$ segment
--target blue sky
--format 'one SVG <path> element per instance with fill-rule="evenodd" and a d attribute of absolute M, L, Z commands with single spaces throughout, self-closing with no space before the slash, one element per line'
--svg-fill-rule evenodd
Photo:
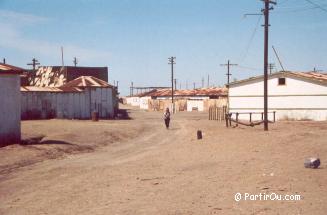
<path fill-rule="evenodd" d="M 131 80 L 138 86 L 170 86 L 170 69 L 167 58 L 171 56 L 177 56 L 175 68 L 178 88 L 181 82 L 183 87 L 192 87 L 194 81 L 197 87 L 201 87 L 201 79 L 210 75 L 210 85 L 223 85 L 226 81 L 226 68 L 219 66 L 229 60 L 240 65 L 232 68 L 232 78 L 240 79 L 255 75 L 262 74 L 263 62 L 263 16 L 243 16 L 247 13 L 259 13 L 264 4 L 258 0 L 244 0 L 240 1 L 220 0 L 87 0 L 74 1 L 9 0 L 0 0 L 0 58 L 5 57 L 9 64 L 27 68 L 26 64 L 34 57 L 38 59 L 42 65 L 61 65 L 60 46 L 64 47 L 65 65 L 72 65 L 73 57 L 78 57 L 80 66 L 109 66 L 109 83 L 118 80 L 122 94 L 128 93 Z M 271 13 L 270 44 L 275 46 L 286 70 L 306 71 L 316 69 L 327 70 L 327 12 L 310 4 L 305 0 L 279 0 Z M 280 67 L 271 47 L 269 61 L 275 63 L 279 71 Z M 327 0 L 311 0 L 316 3 L 327 9 Z"/>

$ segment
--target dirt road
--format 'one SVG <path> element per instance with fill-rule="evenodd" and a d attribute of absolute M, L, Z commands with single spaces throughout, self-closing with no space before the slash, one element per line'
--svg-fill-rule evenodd
<path fill-rule="evenodd" d="M 165 130 L 162 118 L 162 114 L 131 109 L 130 113 L 133 120 L 103 121 L 96 122 L 59 120 L 37 121 L 24 121 L 22 127 L 24 135 L 42 134 L 46 135 L 44 144 L 25 146 L 14 145 L 0 149 L 0 214 L 218 214 L 326 214 L 327 208 L 327 165 L 323 162 L 327 160 L 327 122 L 280 122 L 272 125 L 269 132 L 264 132 L 261 127 L 249 128 L 242 127 L 226 129 L 223 123 L 207 120 L 207 115 L 202 113 L 179 113 L 173 116 L 171 129 Z M 301 201 L 234 201 L 236 192 L 254 194 L 264 193 L 268 194 L 289 195 L 297 194 L 301 196 Z M 319 155 L 322 161 L 322 167 L 315 170 L 303 168 L 304 158 Z M 203 132 L 203 140 L 196 140 L 196 132 L 200 128 Z"/>

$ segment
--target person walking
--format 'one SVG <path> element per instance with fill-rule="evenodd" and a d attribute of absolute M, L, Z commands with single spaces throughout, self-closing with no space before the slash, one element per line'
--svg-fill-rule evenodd
<path fill-rule="evenodd" d="M 165 112 L 164 113 L 164 119 L 167 130 L 169 128 L 170 118 L 170 113 L 169 108 L 166 108 Z"/>

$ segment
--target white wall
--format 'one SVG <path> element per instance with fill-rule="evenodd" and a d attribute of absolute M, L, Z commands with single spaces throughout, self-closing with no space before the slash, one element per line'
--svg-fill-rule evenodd
<path fill-rule="evenodd" d="M 0 100 L 1 98 L 0 105 L 0 146 L 4 146 L 4 145 L 16 143 L 20 142 L 21 135 L 20 120 L 20 109 L 21 105 L 20 96 L 20 75 L 12 75 L 0 74 Z"/>
<path fill-rule="evenodd" d="M 197 108 L 198 111 L 203 111 L 204 109 L 204 104 L 203 100 L 187 100 L 187 111 L 192 111 L 193 108 Z"/>
<path fill-rule="evenodd" d="M 140 98 L 138 97 L 131 97 L 127 98 L 127 104 L 129 104 L 133 106 L 140 106 Z"/>
<path fill-rule="evenodd" d="M 47 115 L 53 110 L 55 115 L 53 117 L 57 118 L 80 119 L 90 119 L 92 111 L 98 111 L 101 118 L 109 118 L 114 116 L 114 102 L 113 93 L 111 88 L 93 88 L 91 89 L 87 89 L 82 92 L 44 92 L 36 91 L 38 92 L 25 91 L 21 93 L 21 104 L 22 102 L 21 112 L 22 118 L 31 117 L 33 113 L 40 113 L 42 118 L 47 118 Z"/>
<path fill-rule="evenodd" d="M 140 104 L 140 108 L 142 109 L 146 109 L 147 110 L 149 106 L 148 107 L 149 99 L 151 99 L 151 97 L 141 97 L 139 102 Z"/>
<path fill-rule="evenodd" d="M 276 111 L 276 120 L 287 119 L 292 119 L 299 120 L 303 119 L 320 121 L 323 120 L 327 120 L 327 87 L 325 86 L 294 78 L 286 77 L 286 85 L 280 86 L 278 84 L 278 77 L 269 79 L 268 84 L 268 105 L 269 111 Z M 230 112 L 263 112 L 263 80 L 257 80 L 249 83 L 238 86 L 231 86 L 229 93 Z M 249 115 L 240 115 L 240 118 L 247 119 Z M 272 120 L 272 114 L 270 114 L 268 119 Z M 261 115 L 255 115 L 259 117 L 261 120 Z"/>

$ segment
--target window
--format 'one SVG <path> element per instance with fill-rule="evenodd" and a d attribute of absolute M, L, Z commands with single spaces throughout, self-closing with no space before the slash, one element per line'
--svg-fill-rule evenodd
<path fill-rule="evenodd" d="M 286 79 L 284 78 L 278 78 L 278 85 L 286 85 Z"/>

